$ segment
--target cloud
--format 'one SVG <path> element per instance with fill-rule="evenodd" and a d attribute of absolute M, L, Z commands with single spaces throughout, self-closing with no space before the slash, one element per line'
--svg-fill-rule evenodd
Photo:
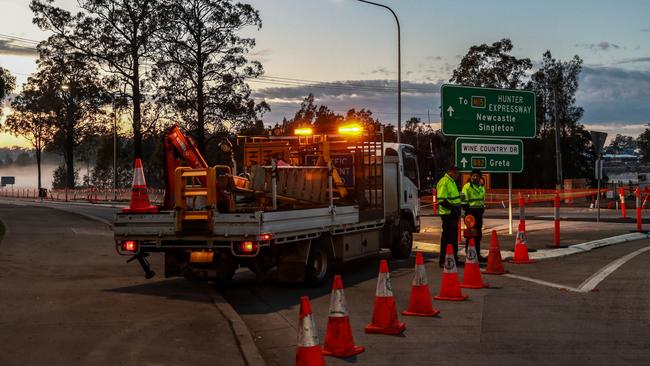
<path fill-rule="evenodd" d="M 24 46 L 16 44 L 10 40 L 0 39 L 0 54 L 4 55 L 21 56 L 28 56 L 32 57 L 37 55 L 37 51 L 35 47 Z"/>
<path fill-rule="evenodd" d="M 643 29 L 639 30 L 642 32 L 650 32 L 650 28 L 645 28 Z"/>
<path fill-rule="evenodd" d="M 317 105 L 325 105 L 339 114 L 343 114 L 351 108 L 360 109 L 370 109 L 375 117 L 386 123 L 394 123 L 397 116 L 397 96 L 396 80 L 349 80 L 326 83 L 317 83 L 279 87 L 264 87 L 255 91 L 254 97 L 259 100 L 264 99 L 270 104 L 272 111 L 264 115 L 264 122 L 271 123 L 281 121 L 283 117 L 291 118 L 298 109 L 301 101 L 310 93 L 314 94 Z M 406 120 L 411 117 L 419 117 L 426 121 L 428 111 L 433 122 L 439 120 L 439 97 L 440 83 L 433 83 L 402 81 L 402 119 Z"/>
<path fill-rule="evenodd" d="M 616 62 L 616 64 L 626 64 L 633 63 L 650 62 L 650 57 L 635 57 L 637 58 L 632 58 L 626 59 Z"/>
<path fill-rule="evenodd" d="M 577 44 L 575 45 L 576 47 L 588 49 L 594 51 L 606 51 L 612 49 L 619 49 L 623 48 L 620 44 L 611 43 L 607 41 L 602 41 L 598 43 L 587 43 Z"/>
<path fill-rule="evenodd" d="M 442 60 L 442 57 L 440 56 L 427 56 L 425 59 L 428 61 L 437 61 Z"/>
<path fill-rule="evenodd" d="M 634 124 L 647 123 L 650 119 L 650 104 L 646 101 L 650 100 L 650 70 L 629 70 L 617 67 L 597 67 L 585 66 L 580 76 L 580 86 L 576 96 L 577 104 L 585 109 L 584 123 Z"/>

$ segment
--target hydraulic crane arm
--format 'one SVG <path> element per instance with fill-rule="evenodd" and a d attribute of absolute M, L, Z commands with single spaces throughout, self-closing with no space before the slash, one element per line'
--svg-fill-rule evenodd
<path fill-rule="evenodd" d="M 177 167 L 184 166 L 188 166 L 192 168 L 207 168 L 208 165 L 191 138 L 185 135 L 177 124 L 167 129 L 163 144 L 163 150 L 165 165 L 164 164 L 165 186 L 165 193 L 163 206 L 168 209 L 174 209 L 174 200 L 173 193 L 175 189 L 174 174 Z M 200 178 L 203 185 L 205 178 Z"/>

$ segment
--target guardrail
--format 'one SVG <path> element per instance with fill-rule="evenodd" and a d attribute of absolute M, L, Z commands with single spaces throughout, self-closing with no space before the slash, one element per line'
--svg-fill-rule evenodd
<path fill-rule="evenodd" d="M 58 189 L 48 190 L 46 196 L 42 199 L 53 201 L 60 201 L 67 202 L 72 201 L 96 203 L 103 202 L 129 202 L 131 198 L 131 189 L 116 189 L 78 188 L 76 189 Z M 38 189 L 34 188 L 10 187 L 0 188 L 0 197 L 5 197 L 31 199 L 39 199 Z M 161 204 L 163 200 L 165 191 L 162 189 L 148 189 L 150 202 L 153 204 Z"/>

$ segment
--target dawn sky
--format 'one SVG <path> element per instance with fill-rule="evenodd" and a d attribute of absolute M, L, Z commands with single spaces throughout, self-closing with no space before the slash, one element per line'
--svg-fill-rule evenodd
<path fill-rule="evenodd" d="M 548 48 L 556 58 L 567 60 L 577 54 L 585 61 L 576 103 L 586 109 L 582 122 L 590 128 L 637 136 L 650 121 L 650 1 L 598 1 L 594 0 L 529 2 L 515 1 L 453 1 L 383 0 L 398 13 L 402 29 L 403 120 L 415 116 L 434 123 L 439 121 L 439 86 L 448 80 L 460 59 L 472 45 L 493 42 L 505 37 L 512 39 L 516 57 L 529 57 L 535 64 Z M 265 123 L 273 123 L 292 116 L 301 100 L 311 91 L 319 104 L 324 104 L 342 114 L 349 108 L 370 108 L 382 122 L 394 123 L 396 116 L 395 80 L 397 76 L 396 31 L 394 19 L 386 10 L 353 0 L 250 0 L 250 4 L 260 11 L 263 25 L 260 30 L 248 29 L 246 35 L 257 38 L 257 45 L 250 57 L 262 62 L 267 75 L 251 83 L 257 98 L 268 100 L 273 110 L 264 116 Z M 5 19 L 0 25 L 0 65 L 15 74 L 21 84 L 35 68 L 34 43 L 27 41 L 11 41 L 10 36 L 39 41 L 48 36 L 31 23 L 32 15 L 28 7 L 29 0 L 0 0 Z M 63 7 L 74 10 L 77 0 L 55 0 Z M 0 145 L 14 145 L 16 141 L 2 137 Z"/>

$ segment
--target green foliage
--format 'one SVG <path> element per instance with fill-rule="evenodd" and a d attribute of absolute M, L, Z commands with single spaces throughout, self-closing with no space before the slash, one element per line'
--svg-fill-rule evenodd
<path fill-rule="evenodd" d="M 637 141 L 632 137 L 619 134 L 617 133 L 615 137 L 605 149 L 605 153 L 610 154 L 627 154 L 634 155 L 637 147 Z"/>
<path fill-rule="evenodd" d="M 460 64 L 453 72 L 450 82 L 462 85 L 478 87 L 517 89 L 523 86 L 524 77 L 527 71 L 532 68 L 532 64 L 529 58 L 519 59 L 509 54 L 514 49 L 510 39 L 505 38 L 490 45 L 484 44 L 470 47 L 469 51 L 461 60 Z"/>
<path fill-rule="evenodd" d="M 2 102 L 7 95 L 13 92 L 15 88 L 16 84 L 16 79 L 7 69 L 0 67 L 0 102 Z"/>
<path fill-rule="evenodd" d="M 79 169 L 75 169 L 73 177 L 67 177 L 67 170 L 66 165 L 60 165 L 54 170 L 53 174 L 52 189 L 63 189 L 67 187 L 65 186 L 71 187 L 69 182 L 73 182 L 72 187 L 74 187 L 79 179 Z"/>
<path fill-rule="evenodd" d="M 646 163 L 650 163 L 650 128 L 646 128 L 644 132 L 639 135 L 636 142 L 638 147 L 641 160 Z"/>

